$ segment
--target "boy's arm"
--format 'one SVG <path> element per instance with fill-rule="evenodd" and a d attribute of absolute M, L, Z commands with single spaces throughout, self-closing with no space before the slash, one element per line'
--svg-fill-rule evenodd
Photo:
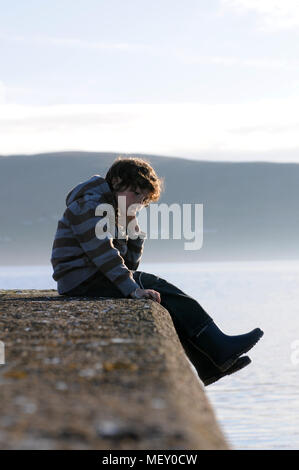
<path fill-rule="evenodd" d="M 65 215 L 70 223 L 74 236 L 87 256 L 92 262 L 110 281 L 114 283 L 119 290 L 127 297 L 131 292 L 140 287 L 135 281 L 132 274 L 125 264 L 123 259 L 118 250 L 114 246 L 113 241 L 113 237 L 108 231 L 106 237 L 103 239 L 96 238 L 96 224 L 104 217 L 100 216 L 95 216 L 95 208 L 89 204 L 79 205 L 76 201 L 66 209 Z"/>
<path fill-rule="evenodd" d="M 127 216 L 127 224 L 135 219 L 136 225 L 136 232 L 140 232 L 140 235 L 135 239 L 128 238 L 127 245 L 127 252 L 124 258 L 125 262 L 129 269 L 133 270 L 137 270 L 142 257 L 143 252 L 144 240 L 146 237 L 146 233 L 141 231 L 137 220 L 135 216 Z"/>

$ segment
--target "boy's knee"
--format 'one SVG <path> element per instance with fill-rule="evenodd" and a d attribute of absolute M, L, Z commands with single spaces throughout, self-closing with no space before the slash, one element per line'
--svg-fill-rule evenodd
<path fill-rule="evenodd" d="M 137 278 L 137 282 L 144 288 L 149 288 L 147 289 L 153 288 L 159 284 L 160 278 L 157 276 L 153 274 L 144 272 L 141 272 L 141 275 Z"/>

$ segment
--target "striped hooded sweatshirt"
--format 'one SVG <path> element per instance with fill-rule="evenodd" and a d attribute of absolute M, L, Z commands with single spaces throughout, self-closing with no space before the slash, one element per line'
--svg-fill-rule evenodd
<path fill-rule="evenodd" d="M 96 238 L 95 226 L 105 216 L 95 216 L 95 208 L 102 203 L 109 203 L 116 207 L 116 200 L 106 180 L 99 175 L 93 175 L 90 179 L 79 184 L 70 191 L 66 198 L 66 209 L 58 224 L 52 249 L 51 262 L 54 271 L 52 277 L 57 283 L 58 294 L 65 294 L 98 272 L 99 276 L 108 277 L 122 293 L 126 297 L 136 289 L 140 287 L 134 280 L 132 271 L 137 270 L 142 256 L 145 233 L 140 231 L 140 235 L 135 239 L 131 239 L 126 235 L 126 239 L 117 239 L 118 232 L 116 223 L 115 238 L 108 232 L 104 239 Z"/>

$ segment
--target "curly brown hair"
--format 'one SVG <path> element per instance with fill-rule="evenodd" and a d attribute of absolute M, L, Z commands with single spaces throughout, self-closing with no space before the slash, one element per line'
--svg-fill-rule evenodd
<path fill-rule="evenodd" d="M 138 188 L 148 190 L 149 193 L 144 203 L 144 207 L 148 207 L 151 202 L 155 202 L 159 200 L 161 193 L 164 189 L 164 178 L 159 178 L 148 160 L 135 157 L 124 158 L 120 156 L 118 156 L 108 171 L 105 178 L 109 185 L 112 191 L 116 191 L 125 190 L 129 188 L 134 191 Z M 122 180 L 113 188 L 112 179 L 119 178 Z"/>

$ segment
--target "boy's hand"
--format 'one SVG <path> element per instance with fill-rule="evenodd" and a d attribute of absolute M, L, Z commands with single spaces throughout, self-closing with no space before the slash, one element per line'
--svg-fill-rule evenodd
<path fill-rule="evenodd" d="M 142 231 L 138 223 L 137 217 L 135 216 L 127 216 L 126 223 L 126 227 L 128 230 L 128 226 L 130 222 L 130 230 L 128 232 L 129 238 L 131 232 L 132 230 L 135 237 L 135 233 L 141 238 L 145 239 L 146 237 L 146 233 Z M 134 219 L 135 221 L 135 225 L 131 223 Z"/>
<path fill-rule="evenodd" d="M 161 297 L 159 292 L 152 289 L 144 289 L 138 288 L 132 293 L 131 292 L 130 297 L 137 298 L 148 298 L 155 301 L 159 303 L 161 303 Z M 134 292 L 135 292 L 136 293 L 136 297 L 133 297 Z"/>
<path fill-rule="evenodd" d="M 136 223 L 137 225 L 137 220 L 136 215 L 132 215 L 130 216 L 126 216 L 126 225 L 128 225 L 130 221 L 134 220 L 135 219 L 136 219 Z"/>

